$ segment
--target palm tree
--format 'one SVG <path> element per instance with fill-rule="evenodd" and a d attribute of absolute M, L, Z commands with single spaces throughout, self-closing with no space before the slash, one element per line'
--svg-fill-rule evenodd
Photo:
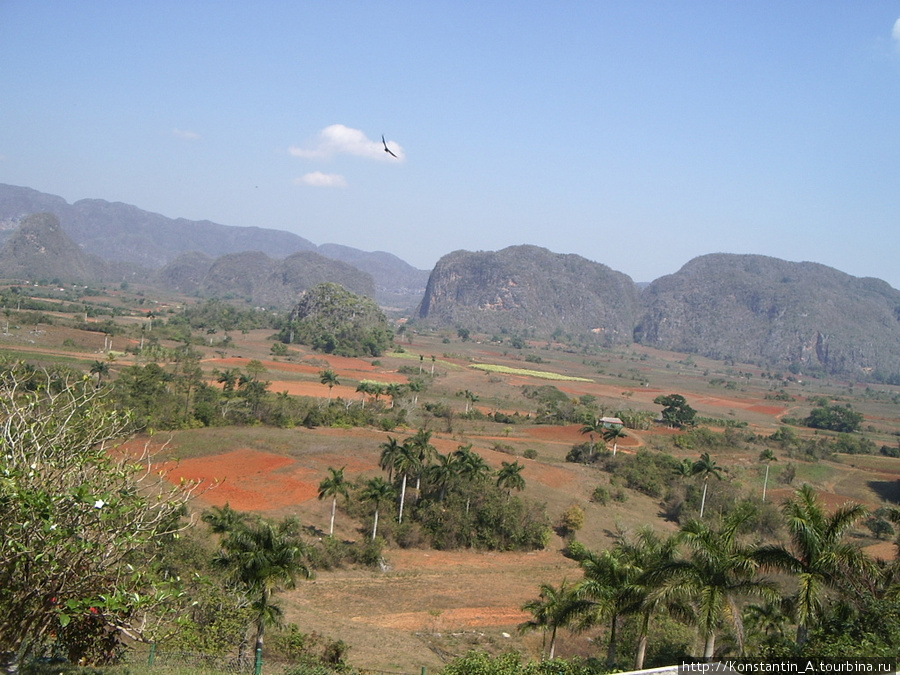
<path fill-rule="evenodd" d="M 402 524 L 403 513 L 405 501 L 406 489 L 409 476 L 420 472 L 421 466 L 416 449 L 409 442 L 404 442 L 400 447 L 400 451 L 395 459 L 393 467 L 395 472 L 401 477 L 401 487 L 398 517 L 398 523 Z"/>
<path fill-rule="evenodd" d="M 217 382 L 223 385 L 223 392 L 226 396 L 233 392 L 238 381 L 239 369 L 229 369 L 221 372 L 216 371 L 217 378 Z"/>
<path fill-rule="evenodd" d="M 686 478 L 693 476 L 693 471 L 694 463 L 687 458 L 684 458 L 680 464 L 675 467 L 673 472 L 683 483 Z"/>
<path fill-rule="evenodd" d="M 603 434 L 604 441 L 609 442 L 613 442 L 613 456 L 615 456 L 617 451 L 617 443 L 618 439 L 626 437 L 627 433 L 619 425 L 615 425 L 604 429 Z"/>
<path fill-rule="evenodd" d="M 406 385 L 409 390 L 414 394 L 413 401 L 413 406 L 417 406 L 418 395 L 425 387 L 424 381 L 420 379 L 412 379 Z"/>
<path fill-rule="evenodd" d="M 472 490 L 470 489 L 486 478 L 491 471 L 488 466 L 480 455 L 472 450 L 472 444 L 467 445 L 460 445 L 457 450 L 453 453 L 454 462 L 458 476 L 465 484 L 467 488 L 466 514 L 468 515 L 470 509 L 470 505 Z"/>
<path fill-rule="evenodd" d="M 507 490 L 508 500 L 511 496 L 511 492 L 513 489 L 520 491 L 524 489 L 526 484 L 525 480 L 520 473 L 525 467 L 516 461 L 512 463 L 502 462 L 502 466 L 497 473 L 496 485 L 501 488 Z"/>
<path fill-rule="evenodd" d="M 379 476 L 376 476 L 368 481 L 360 494 L 360 498 L 366 502 L 370 502 L 374 504 L 374 520 L 372 534 L 372 541 L 376 541 L 379 516 L 381 505 L 393 499 L 395 491 L 392 485 Z"/>
<path fill-rule="evenodd" d="M 658 585 L 651 595 L 652 600 L 670 601 L 693 600 L 695 607 L 695 614 L 704 643 L 704 658 L 709 659 L 714 655 L 717 630 L 721 620 L 731 620 L 743 652 L 743 626 L 737 599 L 742 596 L 759 596 L 773 600 L 779 597 L 775 586 L 769 581 L 758 577 L 759 564 L 755 556 L 756 550 L 740 543 L 738 539 L 739 530 L 752 515 L 748 509 L 738 509 L 729 514 L 718 532 L 699 520 L 688 521 L 676 537 L 690 550 L 690 557 L 662 565 L 649 575 L 649 581 Z"/>
<path fill-rule="evenodd" d="M 627 588 L 632 604 L 628 612 L 638 612 L 641 617 L 634 667 L 635 670 L 642 670 L 648 640 L 650 620 L 663 603 L 661 598 L 654 595 L 656 587 L 652 580 L 653 572 L 674 561 L 677 550 L 677 542 L 675 537 L 660 538 L 650 526 L 640 528 L 634 541 L 621 537 L 616 544 L 622 555 L 630 564 L 633 569 Z M 679 605 L 671 604 L 669 609 L 680 610 Z"/>
<path fill-rule="evenodd" d="M 329 390 L 329 401 L 331 400 L 333 387 L 339 384 L 339 382 L 336 372 L 330 369 L 324 369 L 319 374 L 321 383 L 328 386 Z"/>
<path fill-rule="evenodd" d="M 366 396 L 373 393 L 372 383 L 368 381 L 363 380 L 356 386 L 356 392 L 363 393 L 362 400 L 362 407 L 364 407 L 366 400 Z"/>
<path fill-rule="evenodd" d="M 381 448 L 380 467 L 384 470 L 388 472 L 388 482 L 393 482 L 393 475 L 396 462 L 402 451 L 402 444 L 395 439 L 389 436 L 387 441 L 378 446 Z"/>
<path fill-rule="evenodd" d="M 829 516 L 811 486 L 804 484 L 796 492 L 793 498 L 786 502 L 783 509 L 791 539 L 791 549 L 776 545 L 764 546 L 758 551 L 757 560 L 765 567 L 784 571 L 796 576 L 798 583 L 795 599 L 798 645 L 806 642 L 810 625 L 822 615 L 828 589 L 840 589 L 846 585 L 848 579 L 873 571 L 873 561 L 855 545 L 845 541 L 845 537 L 854 525 L 869 513 L 864 506 L 854 503 L 845 504 Z"/>
<path fill-rule="evenodd" d="M 458 475 L 457 471 L 458 467 L 457 463 L 452 455 L 437 454 L 437 463 L 430 465 L 426 470 L 426 477 L 429 483 L 435 487 L 440 489 L 439 501 L 443 501 L 445 497 L 447 489 L 456 481 Z"/>
<path fill-rule="evenodd" d="M 722 470 L 710 456 L 708 452 L 701 454 L 701 458 L 693 464 L 692 471 L 693 475 L 701 475 L 703 478 L 703 488 L 699 518 L 702 520 L 704 512 L 708 486 L 708 481 L 710 476 L 714 476 L 721 481 L 722 477 Z"/>
<path fill-rule="evenodd" d="M 584 424 L 581 429 L 581 434 L 589 434 L 590 441 L 589 450 L 589 457 L 592 457 L 594 453 L 594 434 L 596 433 L 602 435 L 604 431 L 604 426 L 599 418 L 593 418 Z"/>
<path fill-rule="evenodd" d="M 90 373 L 97 376 L 97 388 L 101 387 L 103 375 L 109 375 L 110 371 L 108 362 L 100 360 L 95 360 L 90 367 Z"/>
<path fill-rule="evenodd" d="M 532 630 L 539 630 L 543 632 L 542 653 L 546 644 L 546 633 L 550 631 L 550 641 L 548 659 L 553 660 L 555 656 L 557 630 L 570 624 L 575 614 L 578 601 L 573 592 L 573 588 L 564 580 L 558 588 L 548 584 L 541 584 L 539 598 L 526 602 L 521 609 L 532 614 L 532 618 L 518 625 L 518 630 L 523 633 Z"/>
<path fill-rule="evenodd" d="M 764 503 L 766 499 L 767 485 L 769 477 L 770 462 L 778 460 L 772 449 L 767 448 L 759 455 L 759 460 L 764 463 L 766 468 L 762 496 L 762 500 Z"/>
<path fill-rule="evenodd" d="M 479 400 L 479 397 L 470 390 L 463 390 L 465 391 L 458 392 L 457 396 L 463 396 L 466 400 L 466 405 L 465 409 L 464 414 L 468 414 L 470 409 L 470 404 L 474 406 L 474 403 Z"/>
<path fill-rule="evenodd" d="M 280 608 L 273 600 L 273 595 L 279 591 L 294 588 L 298 576 L 312 577 L 312 572 L 304 559 L 302 545 L 296 534 L 296 522 L 286 520 L 276 526 L 266 521 L 235 527 L 222 542 L 222 549 L 214 559 L 216 565 L 226 569 L 228 581 L 246 597 L 253 614 L 253 622 L 256 626 L 255 644 L 257 651 L 262 649 L 265 626 L 280 624 L 282 612 Z"/>
<path fill-rule="evenodd" d="M 432 432 L 421 427 L 412 437 L 406 439 L 405 443 L 408 443 L 417 455 L 418 467 L 418 472 L 416 478 L 416 486 L 417 496 L 420 492 L 421 486 L 421 478 L 422 474 L 437 453 L 436 449 L 430 442 L 432 436 Z"/>
<path fill-rule="evenodd" d="M 599 553 L 587 552 L 580 562 L 585 578 L 578 586 L 576 592 L 579 598 L 583 598 L 592 605 L 591 610 L 587 611 L 582 619 L 582 626 L 586 627 L 591 625 L 601 617 L 607 618 L 610 622 L 610 629 L 607 656 L 607 666 L 612 667 L 616 664 L 617 655 L 618 625 L 621 616 L 634 606 L 634 601 L 630 593 L 630 587 L 639 572 L 622 553 L 620 549 L 612 548 Z"/>
<path fill-rule="evenodd" d="M 330 524 L 329 536 L 333 536 L 337 496 L 342 495 L 346 498 L 349 496 L 347 483 L 344 477 L 344 466 L 340 469 L 329 468 L 330 475 L 319 484 L 318 498 L 321 500 L 327 497 L 332 497 L 331 515 Z"/>
<path fill-rule="evenodd" d="M 230 507 L 228 502 L 222 507 L 214 506 L 204 512 L 201 516 L 201 520 L 209 525 L 214 533 L 223 534 L 228 533 L 245 522 L 247 515 Z"/>
<path fill-rule="evenodd" d="M 396 400 L 403 396 L 404 390 L 403 385 L 396 383 L 391 383 L 385 386 L 384 393 L 391 397 L 391 408 L 393 408 Z"/>

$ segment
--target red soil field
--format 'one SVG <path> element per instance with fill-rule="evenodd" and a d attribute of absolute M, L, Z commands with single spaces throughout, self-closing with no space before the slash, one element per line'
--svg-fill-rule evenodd
<path fill-rule="evenodd" d="M 201 491 L 209 487 L 203 494 L 203 501 L 216 506 L 224 506 L 227 502 L 232 508 L 243 511 L 268 511 L 291 506 L 317 497 L 318 475 L 313 469 L 301 467 L 290 457 L 246 449 L 208 457 L 189 459 L 178 462 L 166 462 L 159 465 L 159 469 L 167 472 L 168 479 L 176 484 L 183 480 L 199 482 Z"/>

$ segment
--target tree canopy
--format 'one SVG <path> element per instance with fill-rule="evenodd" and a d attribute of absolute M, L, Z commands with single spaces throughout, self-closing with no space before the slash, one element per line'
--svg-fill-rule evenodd
<path fill-rule="evenodd" d="M 831 404 L 814 408 L 805 420 L 805 424 L 809 427 L 847 433 L 858 431 L 864 418 L 863 414 L 855 411 L 848 405 Z"/>
<path fill-rule="evenodd" d="M 671 426 L 678 428 L 693 426 L 695 422 L 696 411 L 688 404 L 684 396 L 677 394 L 657 396 L 653 402 L 658 405 L 665 406 L 661 414 L 664 421 Z"/>

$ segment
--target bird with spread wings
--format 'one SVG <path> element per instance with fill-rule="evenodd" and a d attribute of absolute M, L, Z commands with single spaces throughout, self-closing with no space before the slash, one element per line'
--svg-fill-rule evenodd
<path fill-rule="evenodd" d="M 397 155 L 395 155 L 388 147 L 385 140 L 384 135 L 382 135 L 382 140 L 384 147 L 385 152 L 386 152 L 397 159 Z"/>

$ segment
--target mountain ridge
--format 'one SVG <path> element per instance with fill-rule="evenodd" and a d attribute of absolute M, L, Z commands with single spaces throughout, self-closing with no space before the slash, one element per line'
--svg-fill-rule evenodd
<path fill-rule="evenodd" d="M 289 307 L 303 290 L 323 281 L 336 282 L 411 317 L 411 325 L 545 339 L 572 338 L 602 346 L 642 344 L 658 348 L 809 373 L 821 372 L 900 384 L 900 292 L 880 279 L 853 276 L 819 263 L 789 261 L 761 255 L 720 253 L 697 256 L 675 273 L 638 285 L 627 274 L 574 254 L 558 254 L 533 245 L 512 246 L 498 251 L 454 251 L 440 258 L 431 273 L 416 269 L 385 251 L 367 252 L 336 244 L 317 246 L 296 235 L 276 232 L 264 247 L 220 253 L 269 234 L 264 228 L 233 228 L 204 221 L 173 220 L 126 205 L 86 199 L 69 206 L 64 199 L 25 188 L 0 185 L 0 276 L 18 278 L 51 278 L 122 280 L 137 278 L 188 294 L 240 298 L 262 306 Z M 141 253 L 146 261 L 170 260 L 165 266 L 143 271 L 136 261 L 118 263 L 99 258 L 91 248 L 100 237 L 96 232 L 106 232 L 121 247 L 141 247 L 148 240 L 158 249 Z M 62 217 L 45 213 L 23 217 L 22 210 L 33 206 L 63 211 L 82 242 L 69 235 Z M 180 238 L 178 251 L 163 246 L 177 228 L 198 230 Z M 116 235 L 113 225 L 122 217 L 130 222 Z M 93 233 L 89 226 L 93 213 L 103 224 Z M 199 241 L 206 249 L 184 249 Z M 265 253 L 265 247 L 278 249 L 278 256 Z M 169 233 L 154 240 L 160 228 Z M 291 251 L 285 240 L 302 249 Z"/>
<path fill-rule="evenodd" d="M 254 226 L 228 226 L 206 220 L 194 221 L 181 218 L 174 219 L 127 204 L 99 199 L 83 199 L 70 204 L 61 197 L 40 192 L 31 188 L 0 184 L 0 245 L 10 236 L 21 219 L 34 213 L 49 212 L 57 216 L 64 230 L 81 249 L 112 263 L 124 263 L 152 270 L 159 270 L 172 263 L 182 254 L 200 252 L 214 259 L 229 254 L 258 251 L 274 259 L 282 259 L 300 251 L 313 251 L 333 260 L 350 263 L 354 267 L 371 275 L 375 282 L 374 298 L 381 304 L 403 310 L 414 307 L 424 290 L 429 272 L 415 268 L 396 256 L 383 252 L 368 252 L 334 244 L 326 244 L 321 247 L 298 235 L 280 230 Z"/>

